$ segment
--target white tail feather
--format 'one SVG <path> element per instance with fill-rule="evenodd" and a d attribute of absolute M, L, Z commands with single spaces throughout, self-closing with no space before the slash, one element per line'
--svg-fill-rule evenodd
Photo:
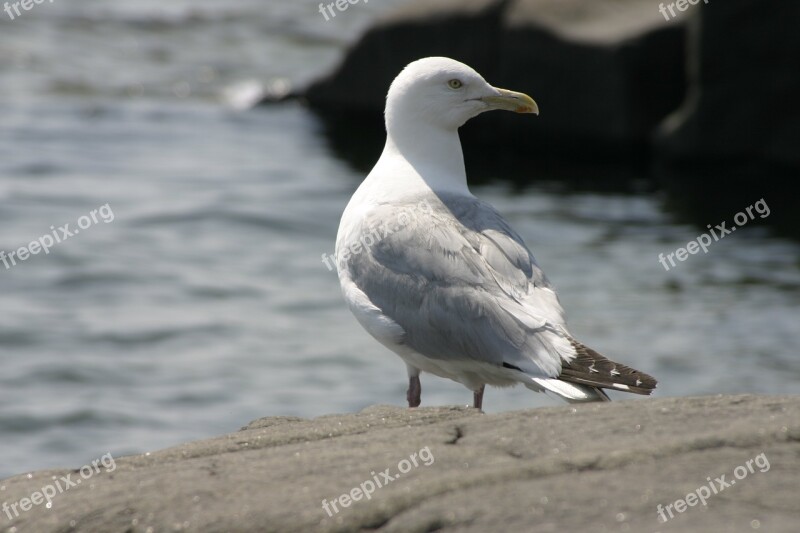
<path fill-rule="evenodd" d="M 556 379 L 546 378 L 531 378 L 534 383 L 525 383 L 526 387 L 532 390 L 539 392 L 551 393 L 562 399 L 572 403 L 599 401 L 608 401 L 608 397 L 603 393 L 592 387 L 585 386 L 566 382 Z"/>

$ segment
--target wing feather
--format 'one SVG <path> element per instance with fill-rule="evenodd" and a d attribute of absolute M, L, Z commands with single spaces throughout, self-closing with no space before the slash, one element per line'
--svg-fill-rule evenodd
<path fill-rule="evenodd" d="M 522 240 L 490 205 L 470 196 L 440 195 L 433 198 L 413 198 L 377 206 L 365 213 L 361 220 L 342 235 L 337 243 L 337 260 L 341 274 L 347 277 L 368 297 L 370 302 L 400 326 L 404 332 L 402 342 L 421 354 L 434 359 L 482 361 L 502 366 L 505 362 L 535 376 L 555 377 L 560 374 L 563 360 L 569 360 L 576 354 L 566 334 L 563 311 L 551 286 Z M 363 235 L 375 234 L 374 228 L 383 228 L 380 237 L 357 253 L 344 253 L 344 243 L 364 241 Z M 418 209 L 423 202 L 427 209 Z"/>

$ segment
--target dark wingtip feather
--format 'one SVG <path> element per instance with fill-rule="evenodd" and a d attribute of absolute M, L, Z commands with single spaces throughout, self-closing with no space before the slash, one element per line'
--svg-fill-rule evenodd
<path fill-rule="evenodd" d="M 647 374 L 610 360 L 597 352 L 571 338 L 571 342 L 577 354 L 573 360 L 562 363 L 562 371 L 558 378 L 565 381 L 591 386 L 645 395 L 649 395 L 656 387 L 657 383 L 656 379 Z"/>

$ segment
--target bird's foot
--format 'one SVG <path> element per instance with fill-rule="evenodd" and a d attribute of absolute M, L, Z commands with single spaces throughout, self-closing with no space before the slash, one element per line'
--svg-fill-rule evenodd
<path fill-rule="evenodd" d="M 483 384 L 477 391 L 474 391 L 474 398 L 473 407 L 478 409 L 482 409 L 482 404 L 485 387 Z"/>
<path fill-rule="evenodd" d="M 407 391 L 407 399 L 409 408 L 413 408 L 418 407 L 421 403 L 421 384 L 419 376 L 409 376 L 409 387 Z"/>

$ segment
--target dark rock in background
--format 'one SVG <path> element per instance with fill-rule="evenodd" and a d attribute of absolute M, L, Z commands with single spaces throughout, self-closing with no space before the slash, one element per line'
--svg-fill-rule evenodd
<path fill-rule="evenodd" d="M 685 93 L 684 56 L 685 30 L 682 25 L 668 24 L 651 3 L 638 0 L 587 2 L 576 0 L 523 0 L 510 3 L 504 14 L 499 50 L 499 73 L 491 78 L 493 83 L 530 92 L 541 106 L 542 116 L 533 124 L 497 115 L 489 116 L 499 129 L 506 124 L 520 149 L 536 143 L 543 154 L 554 154 L 573 159 L 626 162 L 643 158 L 652 129 L 680 103 Z"/>
<path fill-rule="evenodd" d="M 676 209 L 693 219 L 713 224 L 731 217 L 763 197 L 771 208 L 770 218 L 764 220 L 787 234 L 800 236 L 800 203 L 792 192 L 798 190 L 794 183 L 800 176 L 800 34 L 795 27 L 800 20 L 800 3 L 771 0 L 728 0 L 707 5 L 691 27 L 689 72 L 690 87 L 687 99 L 679 110 L 665 122 L 655 141 L 656 170 L 659 180 L 668 192 Z"/>
<path fill-rule="evenodd" d="M 359 110 L 379 115 L 383 112 L 386 94 L 391 82 L 405 65 L 421 57 L 441 55 L 452 57 L 482 70 L 488 76 L 497 69 L 496 61 L 502 13 L 507 2 L 495 0 L 450 0 L 442 2 L 415 2 L 400 9 L 388 18 L 378 21 L 348 52 L 340 66 L 328 76 L 313 83 L 304 92 L 304 96 L 314 109 Z"/>
<path fill-rule="evenodd" d="M 773 0 L 730 0 L 692 6 L 668 22 L 651 0 L 445 0 L 437 2 L 412 2 L 376 24 L 352 48 L 337 69 L 299 94 L 321 116 L 335 152 L 366 173 L 378 157 L 384 141 L 382 114 L 388 84 L 407 63 L 424 56 L 445 55 L 474 66 L 493 85 L 529 93 L 539 104 L 542 116 L 535 118 L 490 112 L 469 122 L 461 131 L 471 182 L 481 182 L 501 177 L 523 186 L 538 181 L 561 181 L 573 188 L 625 190 L 664 188 L 669 209 L 704 228 L 728 219 L 763 197 L 774 210 L 764 221 L 791 235 L 800 236 L 800 212 L 788 191 L 800 171 L 800 35 L 790 21 L 800 21 L 800 4 Z"/>
<path fill-rule="evenodd" d="M 492 146 L 494 150 L 516 150 L 513 160 L 532 156 L 565 157 L 580 161 L 626 162 L 639 158 L 655 126 L 682 101 L 684 90 L 684 27 L 670 24 L 648 3 L 632 0 L 586 4 L 581 0 L 534 0 L 522 1 L 473 0 L 468 2 L 414 2 L 374 26 L 349 52 L 340 66 L 330 75 L 312 84 L 302 95 L 329 122 L 345 121 L 344 125 L 331 127 L 338 132 L 354 126 L 376 131 L 369 137 L 377 137 L 375 153 L 382 148 L 382 113 L 389 84 L 406 64 L 421 57 L 439 55 L 451 57 L 472 66 L 494 85 L 527 92 L 539 102 L 543 114 L 537 119 L 486 114 L 470 122 L 461 132 L 469 155 L 471 146 Z M 365 125 L 352 120 L 352 113 L 360 113 Z"/>

